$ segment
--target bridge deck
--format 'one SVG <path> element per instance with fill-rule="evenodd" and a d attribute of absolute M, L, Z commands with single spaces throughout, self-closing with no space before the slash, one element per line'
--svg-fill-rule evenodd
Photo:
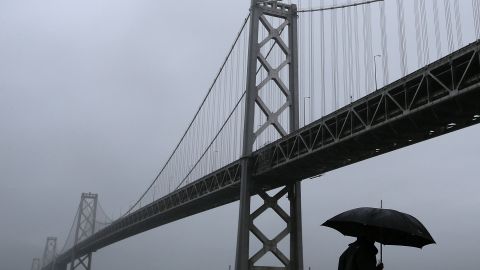
<path fill-rule="evenodd" d="M 479 41 L 433 63 L 351 104 L 340 109 L 281 139 L 262 148 L 254 154 L 255 175 L 258 180 L 274 186 L 285 182 L 296 181 L 320 174 L 410 145 L 470 126 L 480 122 L 480 41 Z"/>
<path fill-rule="evenodd" d="M 258 188 L 270 189 L 291 182 L 297 181 L 413 144 L 439 136 L 480 122 L 480 95 L 480 42 L 472 44 L 413 73 L 331 114 L 326 116 L 291 134 L 256 151 L 251 159 L 254 170 L 254 180 Z M 126 238 L 176 220 L 238 200 L 240 175 L 241 169 L 239 160 L 118 220 L 76 246 L 76 256 L 80 256 L 104 247 Z M 57 258 L 57 264 L 67 264 L 71 258 L 71 249 Z"/>

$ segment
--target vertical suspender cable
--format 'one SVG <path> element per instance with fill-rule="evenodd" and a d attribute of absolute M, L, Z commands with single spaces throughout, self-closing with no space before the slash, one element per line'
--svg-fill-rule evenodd
<path fill-rule="evenodd" d="M 472 0 L 473 10 L 473 17 L 475 29 L 476 39 L 480 39 L 480 4 L 478 0 Z"/>
<path fill-rule="evenodd" d="M 365 91 L 367 93 L 373 89 L 372 85 L 374 73 L 372 69 L 372 65 L 374 61 L 373 57 L 372 40 L 372 33 L 371 14 L 371 10 L 370 6 L 365 5 L 363 6 L 364 16 L 364 31 L 365 47 L 366 45 L 365 52 L 365 69 L 366 87 Z"/>
<path fill-rule="evenodd" d="M 225 121 L 222 119 L 225 112 L 226 98 L 227 88 L 229 76 L 228 72 L 230 64 L 228 60 L 224 73 L 223 83 L 220 88 L 219 99 L 218 103 L 216 103 L 219 112 L 217 116 L 218 118 L 218 123 L 215 130 L 217 130 L 217 127 L 221 125 Z M 223 145 L 222 142 L 222 136 L 219 136 L 219 138 L 215 140 L 215 144 L 211 151 L 213 156 L 212 161 L 212 171 L 216 170 L 218 161 L 221 156 L 222 149 L 218 148 Z"/>
<path fill-rule="evenodd" d="M 232 145 L 232 158 L 233 160 L 238 159 L 237 153 L 238 143 L 238 127 L 239 123 L 238 118 L 238 110 L 236 110 L 234 118 L 233 116 L 232 130 L 234 141 Z M 242 88 L 239 87 L 240 83 L 239 82 L 239 77 L 241 73 L 242 67 L 241 61 L 240 58 L 240 52 L 242 49 L 241 45 L 237 48 L 236 55 L 236 62 L 235 66 L 237 69 L 235 73 L 235 93 L 237 98 L 238 98 L 240 93 L 241 93 Z"/>
<path fill-rule="evenodd" d="M 304 60 L 304 42 L 303 44 L 304 34 L 303 30 L 304 28 L 304 23 L 303 16 L 299 16 L 298 21 L 298 55 L 299 53 L 298 66 L 299 69 L 298 74 L 299 78 L 298 83 L 298 98 L 299 112 L 303 108 L 304 110 L 305 103 L 300 101 L 302 101 L 305 99 L 301 96 L 305 91 L 304 84 L 305 80 L 304 79 L 306 75 L 304 65 L 305 61 Z M 302 9 L 302 0 L 298 0 L 298 9 Z M 302 119 L 304 117 L 303 114 L 299 114 L 299 119 Z M 303 124 L 304 120 L 299 122 Z"/>
<path fill-rule="evenodd" d="M 309 36 L 310 44 L 309 43 L 310 49 L 310 54 L 309 58 L 310 64 L 310 83 L 309 87 L 310 93 L 309 92 L 310 98 L 309 102 L 310 110 L 310 117 L 309 121 L 312 121 L 315 110 L 314 108 L 315 100 L 314 90 L 315 86 L 315 76 L 314 78 L 315 71 L 315 67 L 314 63 L 315 55 L 313 43 L 314 39 L 313 24 L 313 15 L 310 11 L 310 27 L 310 32 Z M 309 7 L 307 8 L 312 9 L 312 0 L 309 0 Z"/>
<path fill-rule="evenodd" d="M 348 104 L 349 97 L 348 90 L 348 76 L 347 72 L 348 68 L 347 59 L 347 39 L 346 37 L 347 33 L 346 14 L 346 10 L 342 8 L 341 15 L 342 23 L 341 27 L 342 41 L 341 39 L 342 47 L 342 75 L 341 80 L 343 83 L 343 99 L 344 104 Z"/>
<path fill-rule="evenodd" d="M 460 11 L 459 3 L 460 1 L 458 0 L 456 1 L 454 1 L 454 8 L 456 24 L 457 38 L 457 42 L 458 48 L 464 47 L 463 46 L 463 38 L 462 27 Z"/>
<path fill-rule="evenodd" d="M 402 77 L 406 75 L 407 73 L 407 66 L 406 49 L 405 30 L 404 19 L 403 0 L 397 0 L 397 5 L 398 27 L 399 41 L 400 57 L 400 61 L 401 67 Z"/>
<path fill-rule="evenodd" d="M 422 38 L 423 56 L 423 65 L 427 65 L 428 64 L 430 60 L 429 53 L 429 47 L 428 28 L 428 24 L 426 11 L 425 4 L 425 0 L 419 0 L 420 2 L 420 14 L 422 34 Z"/>
<path fill-rule="evenodd" d="M 434 20 L 435 32 L 435 37 L 437 52 L 437 59 L 440 59 L 442 55 L 442 46 L 440 33 L 439 14 L 438 4 L 437 0 L 434 0 L 433 3 Z M 476 2 L 478 0 L 472 0 Z"/>
<path fill-rule="evenodd" d="M 368 42 L 367 53 L 369 58 L 368 65 L 369 69 L 368 72 L 370 80 L 370 84 L 369 91 L 373 90 L 374 86 L 374 72 L 373 67 L 374 61 L 373 56 L 374 58 L 373 51 L 373 46 L 372 25 L 372 15 L 371 10 L 372 10 L 370 5 L 365 5 L 365 6 L 367 13 L 367 36 Z"/>
<path fill-rule="evenodd" d="M 321 66 L 320 77 L 321 83 L 320 87 L 321 95 L 321 117 L 325 116 L 326 111 L 325 106 L 326 106 L 325 83 L 325 48 L 325 23 L 324 12 L 321 12 L 320 15 L 320 56 Z"/>
<path fill-rule="evenodd" d="M 380 7 L 380 17 L 381 35 L 382 51 L 382 55 L 383 77 L 383 85 L 387 85 L 389 82 L 388 58 L 388 45 L 387 41 L 386 22 L 385 5 L 385 1 L 379 3 Z"/>
<path fill-rule="evenodd" d="M 333 70 L 332 73 L 332 82 L 333 86 L 332 89 L 334 93 L 333 94 L 333 110 L 337 109 L 337 94 L 338 96 L 337 89 L 337 85 L 338 81 L 337 74 L 338 64 L 337 60 L 338 56 L 337 39 L 337 21 L 336 10 L 332 10 L 331 15 L 331 21 L 332 47 L 331 45 L 332 50 L 332 54 L 331 58 Z M 333 0 L 333 5 L 335 5 L 337 1 Z"/>
<path fill-rule="evenodd" d="M 360 91 L 361 87 L 359 86 L 360 84 L 360 56 L 359 51 L 360 53 L 360 47 L 358 31 L 359 25 L 358 11 L 358 7 L 354 7 L 354 34 L 354 38 L 357 50 L 356 49 L 355 60 L 355 77 L 356 85 L 355 83 L 356 93 L 356 98 L 360 98 Z"/>
<path fill-rule="evenodd" d="M 365 84 L 364 89 L 365 93 L 368 93 L 369 87 L 369 79 L 368 68 L 368 64 L 370 60 L 368 57 L 367 49 L 368 47 L 368 42 L 366 22 L 367 19 L 366 14 L 366 8 L 364 5 L 362 8 L 363 28 L 363 32 L 364 56 L 363 62 L 364 64 L 364 71 L 363 75 Z"/>
<path fill-rule="evenodd" d="M 236 68 L 234 60 L 234 56 L 230 60 L 230 64 L 229 79 L 228 89 L 224 89 L 226 94 L 228 92 L 225 103 L 224 111 L 222 115 L 225 117 L 229 113 L 228 110 L 227 104 L 232 104 L 236 99 L 234 88 L 233 80 L 234 70 Z M 233 145 L 233 140 L 232 142 L 233 137 L 230 130 L 231 128 L 231 122 L 229 122 L 222 137 L 225 141 L 227 145 L 225 146 L 227 149 L 223 151 L 222 150 L 224 157 L 219 160 L 217 169 L 223 166 L 223 162 L 230 160 L 231 150 L 231 145 Z"/>
<path fill-rule="evenodd" d="M 363 5 L 362 10 L 362 28 L 363 46 L 364 44 L 363 53 L 363 63 L 364 67 L 363 68 L 363 73 L 364 85 L 363 87 L 366 94 L 368 90 L 368 80 L 367 65 L 368 61 L 367 56 L 367 46 L 366 27 L 366 19 L 365 8 Z"/>
<path fill-rule="evenodd" d="M 445 13 L 446 21 L 447 33 L 448 49 L 449 49 L 448 53 L 449 53 L 453 52 L 454 48 L 453 39 L 453 35 L 452 24 L 451 13 L 450 0 L 444 0 Z"/>
<path fill-rule="evenodd" d="M 421 0 L 414 0 L 414 4 L 415 24 L 416 41 L 417 49 L 417 57 L 418 55 L 417 63 L 419 68 L 423 66 L 423 58 L 422 41 L 421 26 L 419 10 L 419 1 Z"/>
<path fill-rule="evenodd" d="M 352 44 L 353 40 L 352 33 L 352 9 L 348 7 L 347 12 L 347 26 L 348 32 L 347 30 L 348 42 L 349 46 L 348 47 L 348 76 L 349 82 L 348 89 L 350 102 L 352 102 L 354 97 L 354 92 L 353 94 L 354 89 L 353 84 L 354 86 L 354 82 L 353 69 L 354 71 L 353 62 L 353 48 L 356 44 Z M 348 1 L 349 4 L 351 4 L 351 1 Z"/>

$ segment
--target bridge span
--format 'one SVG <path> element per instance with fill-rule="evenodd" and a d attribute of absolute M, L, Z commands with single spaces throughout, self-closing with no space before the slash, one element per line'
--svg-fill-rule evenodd
<path fill-rule="evenodd" d="M 295 4 L 286 4 L 279 1 L 252 0 L 250 12 L 205 97 L 185 132 L 155 179 L 130 210 L 115 220 L 99 221 L 97 216 L 101 211 L 96 194 L 82 194 L 80 205 L 65 245 L 58 255 L 56 251 L 56 238 L 48 237 L 41 269 L 46 270 L 84 269 L 91 270 L 92 253 L 119 241 L 146 231 L 235 201 L 239 201 L 239 213 L 236 264 L 236 270 L 303 270 L 302 224 L 301 219 L 301 181 L 358 162 L 480 123 L 480 4 L 472 1 L 474 29 L 473 42 L 464 47 L 459 0 L 445 0 L 444 7 L 448 50 L 442 50 L 438 2 L 433 0 L 433 22 L 438 60 L 431 62 L 425 0 L 414 0 L 415 31 L 406 30 L 404 1 L 348 1 L 347 5 L 299 10 Z M 398 14 L 398 50 L 390 56 L 398 56 L 398 80 L 390 81 L 389 53 L 394 47 L 387 37 L 387 13 Z M 253 221 L 270 207 L 287 226 L 270 240 Z M 407 36 L 409 32 L 416 33 L 417 65 L 409 75 Z M 258 265 L 259 260 L 270 251 L 282 266 Z M 253 234 L 263 246 L 251 256 L 249 240 Z M 379 22 L 374 23 L 378 31 L 373 31 L 371 5 L 379 8 Z M 289 256 L 285 255 L 277 245 L 289 235 Z M 250 202 L 253 195 L 259 195 L 264 205 L 252 210 Z M 378 87 L 376 60 L 381 58 L 383 83 Z M 313 11 L 319 14 L 319 36 L 314 35 Z M 278 200 L 288 198 L 289 210 L 279 207 Z M 326 13 L 329 17 L 330 38 L 326 36 Z M 314 118 L 316 105 L 323 111 L 318 119 Z M 307 100 L 310 100 L 310 121 L 307 121 Z M 277 188 L 278 192 L 272 196 L 266 192 Z M 305 50 L 305 37 L 309 42 L 309 50 Z M 382 55 L 374 55 L 374 49 L 381 51 Z M 456 18 L 454 31 L 451 14 Z M 372 45 L 374 40 L 378 41 L 378 48 Z M 300 14 L 308 14 L 299 21 Z M 314 52 L 319 47 L 319 58 Z M 363 29 L 363 38 L 357 35 Z M 452 13 L 450 1 L 455 5 Z M 308 28 L 310 35 L 303 36 Z M 458 41 L 454 45 L 455 32 Z"/>
<path fill-rule="evenodd" d="M 423 68 L 292 133 L 255 151 L 248 163 L 253 167 L 254 185 L 259 189 L 270 190 L 291 182 L 300 181 L 332 170 L 474 125 L 480 123 L 480 42 L 476 42 Z M 132 236 L 177 220 L 239 200 L 242 163 L 238 160 L 118 220 L 73 247 L 76 251 L 76 256 L 82 256 Z M 56 264 L 65 265 L 70 261 L 73 249 L 57 256 Z"/>

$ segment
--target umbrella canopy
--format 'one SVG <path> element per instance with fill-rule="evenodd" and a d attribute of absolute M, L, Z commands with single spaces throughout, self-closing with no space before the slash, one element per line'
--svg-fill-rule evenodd
<path fill-rule="evenodd" d="M 422 223 L 412 216 L 395 210 L 363 207 L 344 212 L 328 220 L 322 225 L 336 230 L 347 236 L 359 237 L 360 236 L 365 237 L 385 245 L 391 245 L 410 246 L 420 248 L 426 245 L 435 243 L 432 237 Z"/>

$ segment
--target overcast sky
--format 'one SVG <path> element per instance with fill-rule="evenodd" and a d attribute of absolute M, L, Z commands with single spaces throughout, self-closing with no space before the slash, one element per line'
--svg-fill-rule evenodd
<path fill-rule="evenodd" d="M 213 1 L 94 0 L 72 1 L 48 0 L 0 0 L 0 255 L 1 269 L 12 270 L 29 269 L 33 257 L 41 257 L 46 236 L 58 236 L 61 246 L 69 230 L 82 192 L 98 192 L 101 205 L 109 215 L 116 216 L 127 208 L 150 183 L 183 131 L 205 93 L 248 11 L 249 1 Z M 382 198 L 386 207 L 410 213 L 420 219 L 429 230 L 438 244 L 419 249 L 399 247 L 385 247 L 384 254 L 386 269 L 479 269 L 480 188 L 479 177 L 480 127 L 475 126 L 467 129 L 328 173 L 323 178 L 303 181 L 304 262 L 313 269 L 336 269 L 338 257 L 352 239 L 319 225 L 339 212 L 361 206 L 378 206 Z M 94 254 L 94 269 L 128 270 L 133 269 L 228 269 L 229 264 L 234 264 L 238 209 L 237 202 L 226 206 L 172 223 L 112 245 Z M 278 228 L 277 218 L 268 216 L 261 221 L 263 227 Z"/>

